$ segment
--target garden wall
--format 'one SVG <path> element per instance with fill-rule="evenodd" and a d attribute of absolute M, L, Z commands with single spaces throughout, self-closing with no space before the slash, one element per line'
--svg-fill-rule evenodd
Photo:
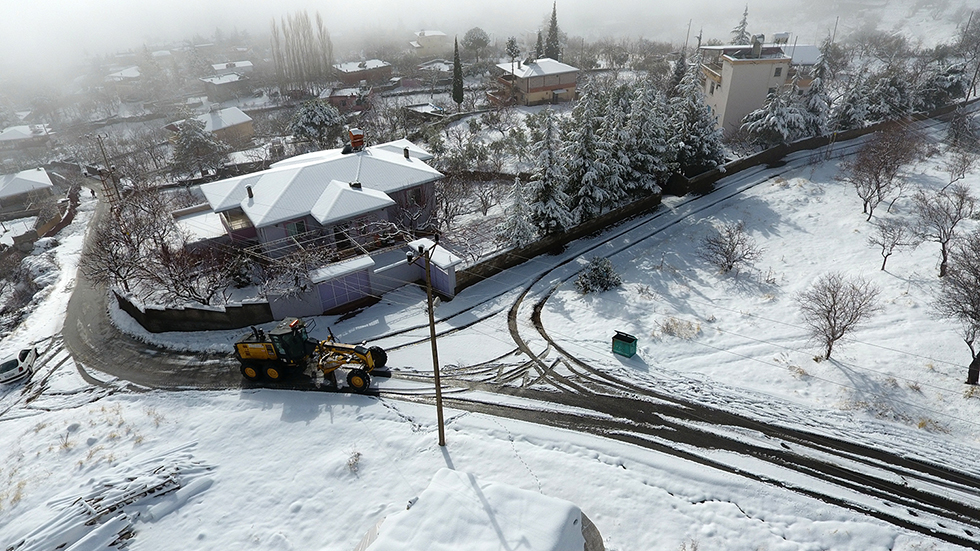
<path fill-rule="evenodd" d="M 239 306 L 229 306 L 209 309 L 187 308 L 173 309 L 149 308 L 142 310 L 117 292 L 113 291 L 120 308 L 135 319 L 138 323 L 150 332 L 218 330 L 236 329 L 269 322 L 274 320 L 270 306 L 268 302 L 246 304 Z"/>
<path fill-rule="evenodd" d="M 567 244 L 575 240 L 605 229 L 612 225 L 620 223 L 628 219 L 654 210 L 661 203 L 661 194 L 657 193 L 637 200 L 616 210 L 611 211 L 562 233 L 545 237 L 522 248 L 510 250 L 466 269 L 456 272 L 456 294 L 468 287 L 507 269 L 511 268 L 539 255 L 560 251 Z"/>

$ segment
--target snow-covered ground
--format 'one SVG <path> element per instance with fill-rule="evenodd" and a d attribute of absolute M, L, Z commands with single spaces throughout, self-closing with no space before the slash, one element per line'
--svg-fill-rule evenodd
<path fill-rule="evenodd" d="M 89 385 L 79 376 L 58 337 L 91 204 L 86 204 L 53 253 L 61 272 L 32 316 L 2 346 L 12 350 L 44 337 L 42 367 L 31 382 L 0 386 L 0 540 L 6 549 L 32 532 L 40 550 L 61 536 L 90 534 L 88 549 L 104 549 L 117 533 L 131 533 L 128 549 L 352 549 L 380 519 L 406 509 L 443 467 L 470 473 L 482 482 L 506 484 L 575 503 L 594 521 L 610 550 L 775 549 L 913 550 L 957 548 L 788 491 L 611 440 L 480 414 L 447 410 L 447 447 L 437 446 L 434 408 L 388 398 L 273 390 L 130 392 L 109 381 L 106 387 Z M 783 417 L 783 423 L 811 423 L 829 431 L 849 425 L 857 437 L 901 438 L 924 456 L 933 444 L 954 444 L 948 448 L 976 450 L 978 400 L 967 396 L 962 382 L 969 355 L 952 325 L 934 319 L 928 304 L 936 286 L 938 249 L 933 243 L 891 257 L 887 272 L 879 271 L 880 255 L 865 243 L 868 231 L 856 193 L 835 179 L 836 161 L 812 165 L 788 165 L 782 173 L 660 232 L 653 231 L 689 208 L 715 200 L 673 199 L 635 235 L 592 249 L 603 237 L 577 242 L 562 256 L 538 258 L 478 285 L 438 307 L 437 316 L 488 317 L 486 322 L 439 340 L 440 356 L 448 372 L 513 349 L 504 311 L 535 276 L 567 258 L 609 255 L 627 283 L 620 289 L 583 297 L 570 284 L 574 262 L 533 286 L 532 295 L 560 284 L 543 311 L 544 328 L 570 351 L 640 383 L 678 389 L 695 380 L 765 416 L 783 411 L 812 411 L 812 420 Z M 866 276 L 882 287 L 883 312 L 836 350 L 832 361 L 814 362 L 820 347 L 808 345 L 793 300 L 794 294 L 829 269 Z M 323 318 L 318 325 L 349 341 L 366 340 L 425 321 L 424 294 L 404 287 L 351 319 Z M 753 270 L 721 277 L 692 255 L 710 224 L 739 219 L 766 252 Z M 226 350 L 239 331 L 142 336 L 180 348 Z M 427 344 L 392 351 L 389 363 L 396 370 L 425 371 L 430 361 Z M 625 361 L 610 356 L 608 340 L 615 328 L 640 337 L 639 357 Z M 919 186 L 943 185 L 940 158 L 916 165 L 910 176 Z M 534 511 L 487 509 L 487 522 L 527 524 Z M 109 535 L 91 532 L 78 522 L 102 511 Z M 156 497 L 144 489 L 179 484 L 183 491 Z M 426 332 L 378 340 L 386 348 Z M 690 331 L 664 332 L 665 323 L 673 318 Z M 951 464 L 972 463 L 975 451 L 947 459 Z M 450 500 L 434 511 L 452 518 L 454 506 Z M 392 378 L 376 383 L 390 389 L 408 384 Z M 966 182 L 980 192 L 980 175 L 973 173 Z M 529 324 L 520 330 L 538 350 Z M 96 506 L 126 500 L 111 512 Z M 520 549 L 517 540 L 501 543 L 500 548 Z M 78 498 L 95 505 L 86 513 Z M 499 289 L 518 289 L 494 299 Z"/>

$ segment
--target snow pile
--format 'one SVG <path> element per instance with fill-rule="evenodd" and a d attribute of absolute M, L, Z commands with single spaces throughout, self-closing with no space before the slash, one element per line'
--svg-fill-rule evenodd
<path fill-rule="evenodd" d="M 542 551 L 582 549 L 585 543 L 582 533 L 581 511 L 570 502 L 499 483 L 481 483 L 473 475 L 443 468 L 436 472 L 426 490 L 415 500 L 409 502 L 408 509 L 387 518 L 381 526 L 377 540 L 368 547 L 367 551 L 428 551 L 465 548 L 471 551 L 497 551 L 503 549 L 520 549 L 528 551 Z"/>

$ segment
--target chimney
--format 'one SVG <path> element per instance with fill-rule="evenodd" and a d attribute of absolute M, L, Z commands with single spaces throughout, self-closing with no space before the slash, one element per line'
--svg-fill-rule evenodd
<path fill-rule="evenodd" d="M 757 35 L 753 35 L 752 40 L 752 47 L 751 58 L 761 58 L 762 46 L 766 37 L 762 34 Z"/>
<path fill-rule="evenodd" d="M 247 195 L 249 199 L 253 199 L 254 197 L 253 191 L 251 186 L 246 186 L 246 189 Z"/>
<path fill-rule="evenodd" d="M 354 181 L 356 182 L 350 182 L 349 186 L 353 189 L 359 190 L 363 188 L 360 182 Z"/>
<path fill-rule="evenodd" d="M 405 159 L 408 160 L 410 159 L 410 151 L 408 147 L 405 147 L 403 150 L 403 154 Z"/>
<path fill-rule="evenodd" d="M 350 140 L 350 144 L 353 150 L 358 151 L 364 148 L 364 133 L 362 130 L 355 128 L 351 128 L 349 131 Z"/>

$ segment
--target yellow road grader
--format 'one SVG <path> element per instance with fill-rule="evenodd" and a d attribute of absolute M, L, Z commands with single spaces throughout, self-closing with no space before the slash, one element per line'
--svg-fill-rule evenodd
<path fill-rule="evenodd" d="M 239 339 L 235 345 L 235 354 L 241 364 L 241 373 L 247 379 L 253 381 L 278 381 L 287 375 L 305 372 L 309 367 L 322 372 L 325 378 L 336 388 L 336 372 L 340 367 L 348 366 L 347 385 L 356 392 L 363 393 L 370 387 L 370 372 L 384 367 L 387 360 L 386 352 L 380 347 L 336 342 L 331 330 L 327 340 L 320 341 L 310 338 L 304 320 L 297 318 L 285 318 L 272 330 L 268 332 L 252 327 L 252 331 Z"/>

